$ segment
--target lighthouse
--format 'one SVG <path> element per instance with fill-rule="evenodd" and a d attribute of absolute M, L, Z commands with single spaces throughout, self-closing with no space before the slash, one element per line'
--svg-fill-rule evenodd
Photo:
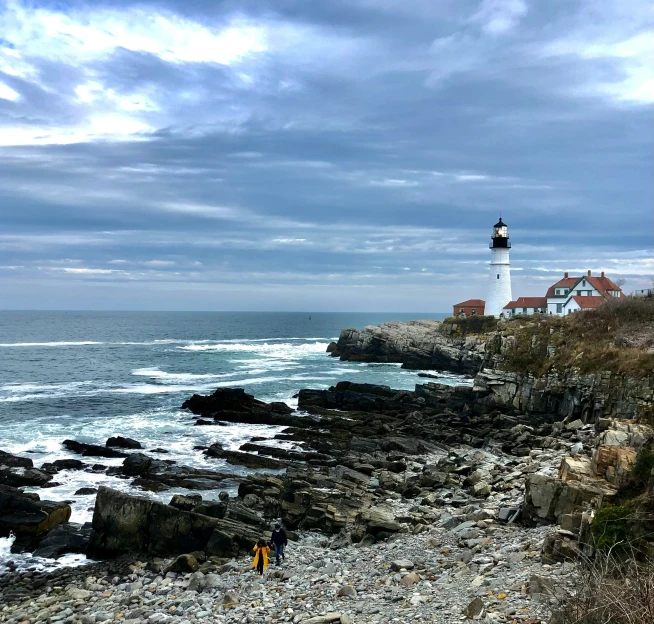
<path fill-rule="evenodd" d="M 485 315 L 498 317 L 502 314 L 504 306 L 508 304 L 512 299 L 509 251 L 511 247 L 507 227 L 500 217 L 499 221 L 494 225 L 490 246 L 491 253 L 489 282 L 489 291 L 485 309 Z"/>

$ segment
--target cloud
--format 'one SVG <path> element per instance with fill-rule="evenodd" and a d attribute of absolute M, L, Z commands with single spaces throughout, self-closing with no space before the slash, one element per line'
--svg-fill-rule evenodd
<path fill-rule="evenodd" d="M 511 30 L 517 26 L 522 18 L 527 14 L 528 7 L 524 0 L 483 0 L 478 11 L 471 17 L 471 22 L 480 24 L 483 31 L 491 35 L 501 35 Z"/>
<path fill-rule="evenodd" d="M 213 3 L 206 0 L 109 0 L 54 3 L 43 0 L 10 0 L 0 7 L 0 284 L 2 307 L 112 305 L 127 307 L 325 307 L 448 310 L 452 299 L 485 296 L 490 228 L 501 213 L 510 226 L 516 293 L 535 294 L 563 267 L 584 267 L 626 277 L 629 287 L 646 286 L 652 270 L 651 227 L 652 183 L 650 62 L 651 7 L 643 1 L 574 0 L 564 4 L 513 0 L 373 1 Z"/>

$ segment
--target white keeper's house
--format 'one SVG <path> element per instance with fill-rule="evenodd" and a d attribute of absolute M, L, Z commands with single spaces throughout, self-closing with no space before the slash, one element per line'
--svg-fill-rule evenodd
<path fill-rule="evenodd" d="M 544 297 L 520 297 L 504 306 L 504 316 L 539 313 L 562 316 L 575 312 L 597 308 L 605 302 L 614 298 L 621 298 L 625 297 L 620 287 L 601 272 L 600 276 L 593 276 L 590 269 L 585 276 L 577 277 L 571 277 L 566 271 L 563 278 L 551 286 Z"/>

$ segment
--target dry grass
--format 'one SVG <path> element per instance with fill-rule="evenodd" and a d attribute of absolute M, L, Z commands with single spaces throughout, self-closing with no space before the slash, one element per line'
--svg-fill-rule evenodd
<path fill-rule="evenodd" d="M 625 560 L 611 551 L 597 554 L 592 560 L 586 560 L 580 565 L 575 591 L 569 594 L 565 600 L 565 607 L 553 615 L 550 624 L 654 624 L 654 562 L 650 557 L 643 560 L 634 555 Z"/>
<path fill-rule="evenodd" d="M 505 364 L 509 370 L 525 371 L 538 376 L 553 370 L 577 369 L 581 374 L 608 371 L 638 378 L 646 377 L 654 374 L 654 300 L 627 298 L 606 303 L 593 311 L 576 313 L 565 318 L 539 315 L 525 319 L 514 319 L 509 322 L 508 331 L 516 336 L 515 345 L 506 353 Z M 555 348 L 552 357 L 548 357 L 548 346 Z"/>

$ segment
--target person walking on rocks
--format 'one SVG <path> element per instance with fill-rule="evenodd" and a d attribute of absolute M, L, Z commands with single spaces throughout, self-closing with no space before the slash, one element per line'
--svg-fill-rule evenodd
<path fill-rule="evenodd" d="M 259 575 L 263 575 L 265 569 L 268 565 L 268 553 L 270 550 L 266 544 L 265 540 L 259 540 L 257 544 L 253 547 L 255 554 L 253 562 L 253 566 L 256 570 Z"/>
<path fill-rule="evenodd" d="M 275 551 L 276 559 L 276 565 L 280 565 L 281 562 L 280 557 L 285 560 L 285 555 L 284 550 L 288 543 L 287 536 L 285 530 L 281 528 L 280 524 L 275 524 L 275 527 L 272 533 L 271 540 Z"/>

